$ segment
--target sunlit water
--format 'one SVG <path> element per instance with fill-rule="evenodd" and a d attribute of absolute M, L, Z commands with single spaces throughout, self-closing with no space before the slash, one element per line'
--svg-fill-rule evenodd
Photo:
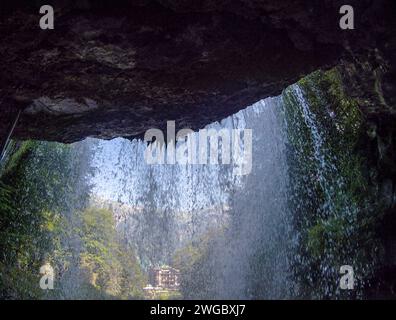
<path fill-rule="evenodd" d="M 94 163 L 98 170 L 93 180 L 94 184 L 95 201 L 104 206 L 111 206 L 111 203 L 123 203 L 115 211 L 119 229 L 127 240 L 135 246 L 142 263 L 146 266 L 171 262 L 172 253 L 212 229 L 225 229 L 225 235 L 216 242 L 213 249 L 215 253 L 211 258 L 214 298 L 251 298 L 250 286 L 262 286 L 265 292 L 260 292 L 267 298 L 287 298 L 290 292 L 288 253 L 292 246 L 292 235 L 286 197 L 288 178 L 285 154 L 285 139 L 282 119 L 279 112 L 282 101 L 279 97 L 263 100 L 218 123 L 213 124 L 207 127 L 219 129 L 238 129 L 248 128 L 253 130 L 253 155 L 251 174 L 245 176 L 235 175 L 232 164 L 228 165 L 148 165 L 143 156 L 146 146 L 144 142 L 136 140 L 117 139 L 110 141 L 100 141 L 95 157 Z M 266 273 L 265 283 L 254 284 L 254 279 L 260 272 L 260 280 L 262 272 Z"/>
<path fill-rule="evenodd" d="M 252 148 L 251 169 L 244 175 L 238 174 L 240 167 L 249 167 L 246 163 L 214 164 L 149 164 L 145 155 L 147 144 L 141 140 L 128 140 L 120 138 L 109 141 L 90 139 L 74 144 L 74 161 L 84 163 L 76 174 L 80 177 L 69 197 L 67 212 L 63 212 L 71 226 L 70 230 L 78 227 L 79 220 L 73 218 L 76 211 L 89 207 L 109 208 L 115 217 L 117 233 L 127 248 L 132 248 L 145 272 L 152 266 L 173 265 L 175 255 L 190 245 L 206 248 L 201 260 L 188 276 L 188 290 L 184 289 L 184 298 L 225 299 L 285 299 L 299 296 L 300 285 L 293 269 L 297 264 L 300 272 L 305 272 L 305 267 L 313 261 L 301 254 L 302 237 L 301 230 L 306 231 L 320 221 L 337 221 L 340 217 L 349 223 L 343 231 L 348 236 L 353 233 L 358 209 L 343 191 L 345 183 L 336 165 L 337 156 L 328 149 L 327 138 L 299 85 L 289 87 L 289 93 L 295 100 L 293 107 L 301 113 L 301 123 L 288 123 L 286 115 L 285 95 L 263 100 L 221 121 L 208 125 L 206 129 L 225 130 L 252 129 Z M 62 241 L 71 254 L 70 262 L 60 283 L 59 298 L 84 298 L 80 285 L 85 281 L 80 266 L 81 238 L 72 232 Z M 337 244 L 331 238 L 323 256 L 315 264 L 315 270 L 304 278 L 315 284 L 314 277 L 324 277 L 319 288 L 311 288 L 310 297 L 334 296 L 338 294 L 337 279 L 339 266 L 334 264 Z M 292 179 L 291 161 L 290 152 L 296 152 L 290 145 L 290 134 L 299 135 L 300 128 L 289 126 L 303 126 L 309 136 L 297 139 L 308 139 L 309 158 L 310 177 Z M 312 210 L 314 217 L 296 230 L 296 208 L 292 207 L 291 197 L 298 200 L 293 203 L 303 209 L 306 204 L 304 199 L 299 200 L 298 189 L 305 188 L 303 179 L 314 179 L 323 194 L 323 200 Z M 88 203 L 78 203 L 73 196 L 87 192 L 88 184 L 92 186 Z M 371 267 L 367 263 L 357 264 L 358 271 L 364 274 Z M 238 147 L 242 149 L 248 145 L 245 139 Z M 177 142 L 176 151 L 181 150 L 183 143 Z M 199 132 L 189 135 L 198 140 Z M 161 151 L 167 153 L 166 145 L 161 145 Z M 315 190 L 308 190 L 308 195 L 315 195 Z M 226 156 L 221 152 L 220 160 Z M 200 152 L 197 145 L 194 152 Z M 223 145 L 223 140 L 219 145 L 219 150 Z M 155 143 L 150 146 L 160 146 Z"/>

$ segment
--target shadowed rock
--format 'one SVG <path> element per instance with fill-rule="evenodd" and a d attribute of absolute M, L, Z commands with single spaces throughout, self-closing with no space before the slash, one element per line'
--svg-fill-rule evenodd
<path fill-rule="evenodd" d="M 382 77 L 374 83 L 380 88 L 383 102 L 387 105 L 388 97 L 394 97 L 393 74 L 393 54 L 395 45 L 392 20 L 393 1 L 387 0 L 370 1 L 354 0 L 348 1 L 355 9 L 356 30 L 346 31 L 339 29 L 339 9 L 344 1 L 322 1 L 290 0 L 279 1 L 227 0 L 219 1 L 201 0 L 118 1 L 62 1 L 12 1 L 8 4 L 1 4 L 0 29 L 0 94 L 1 100 L 0 135 L 5 136 L 6 129 L 20 107 L 26 108 L 15 131 L 15 137 L 73 142 L 89 136 L 108 139 L 118 136 L 130 138 L 141 137 L 149 127 L 165 128 L 167 120 L 175 120 L 178 128 L 186 127 L 198 129 L 209 123 L 223 118 L 263 98 L 280 94 L 283 89 L 305 75 L 319 68 L 328 68 L 340 63 L 341 58 L 352 60 L 357 56 L 366 57 L 373 55 L 382 59 Z M 55 30 L 41 30 L 39 26 L 39 7 L 44 4 L 52 4 L 55 10 Z"/>

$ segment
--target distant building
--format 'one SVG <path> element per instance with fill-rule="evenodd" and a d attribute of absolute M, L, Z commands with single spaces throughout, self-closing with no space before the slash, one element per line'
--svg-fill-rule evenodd
<path fill-rule="evenodd" d="M 172 267 L 166 266 L 156 267 L 150 269 L 149 274 L 149 278 L 150 284 L 154 287 L 156 287 L 168 290 L 178 290 L 180 287 L 180 271 Z"/>

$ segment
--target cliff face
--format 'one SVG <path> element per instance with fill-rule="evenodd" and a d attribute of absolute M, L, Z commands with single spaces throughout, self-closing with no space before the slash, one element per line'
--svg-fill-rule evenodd
<path fill-rule="evenodd" d="M 395 47 L 393 14 L 395 5 L 393 0 L 352 0 L 348 2 L 355 8 L 355 30 L 346 31 L 339 28 L 339 9 L 344 1 L 314 1 L 310 3 L 304 0 L 264 1 L 244 0 L 162 0 L 118 1 L 64 1 L 15 1 L 1 5 L 0 22 L 0 109 L 0 134 L 2 138 L 19 107 L 25 109 L 15 131 L 15 137 L 73 142 L 88 137 L 112 138 L 118 136 L 130 138 L 142 136 L 146 130 L 153 127 L 164 128 L 167 120 L 176 120 L 177 128 L 188 127 L 196 130 L 209 123 L 223 118 L 263 98 L 280 94 L 285 87 L 318 68 L 326 68 L 342 63 L 340 59 L 348 60 L 376 58 L 370 66 L 377 76 L 370 88 L 380 93 L 381 99 L 374 112 L 395 113 Z M 55 8 L 55 30 L 41 30 L 39 26 L 39 6 L 50 3 Z M 367 83 L 363 72 L 362 77 L 354 82 Z"/>

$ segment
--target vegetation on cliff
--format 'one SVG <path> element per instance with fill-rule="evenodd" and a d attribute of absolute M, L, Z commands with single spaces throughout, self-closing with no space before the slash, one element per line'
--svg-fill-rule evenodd
<path fill-rule="evenodd" d="M 302 89 L 304 101 L 301 101 L 295 91 L 296 87 L 287 88 L 283 95 L 285 108 L 284 113 L 289 143 L 288 150 L 289 169 L 291 173 L 290 190 L 290 206 L 294 211 L 294 223 L 299 236 L 298 254 L 293 257 L 294 274 L 300 284 L 300 297 L 308 298 L 364 297 L 367 289 L 371 285 L 370 281 L 382 257 L 383 249 L 376 231 L 377 224 L 381 221 L 383 211 L 377 199 L 377 191 L 369 175 L 370 169 L 362 142 L 367 140 L 364 123 L 365 119 L 356 100 L 347 94 L 339 70 L 336 68 L 325 72 L 318 71 L 299 81 L 297 85 Z M 354 268 L 356 279 L 356 290 L 349 292 L 339 290 L 340 269 L 341 265 L 350 265 Z M 301 105 L 306 102 L 310 108 L 308 114 Z"/>
<path fill-rule="evenodd" d="M 118 238 L 115 228 L 115 222 L 111 211 L 91 208 L 87 209 L 90 187 L 88 177 L 90 169 L 88 164 L 90 156 L 88 145 L 73 146 L 54 143 L 26 141 L 14 143 L 13 151 L 1 169 L 0 180 L 0 297 L 4 299 L 87 298 L 143 298 L 142 289 L 146 279 L 132 250 Z M 40 276 L 40 267 L 45 264 L 50 264 L 54 270 L 54 290 L 42 290 L 39 286 Z"/>

